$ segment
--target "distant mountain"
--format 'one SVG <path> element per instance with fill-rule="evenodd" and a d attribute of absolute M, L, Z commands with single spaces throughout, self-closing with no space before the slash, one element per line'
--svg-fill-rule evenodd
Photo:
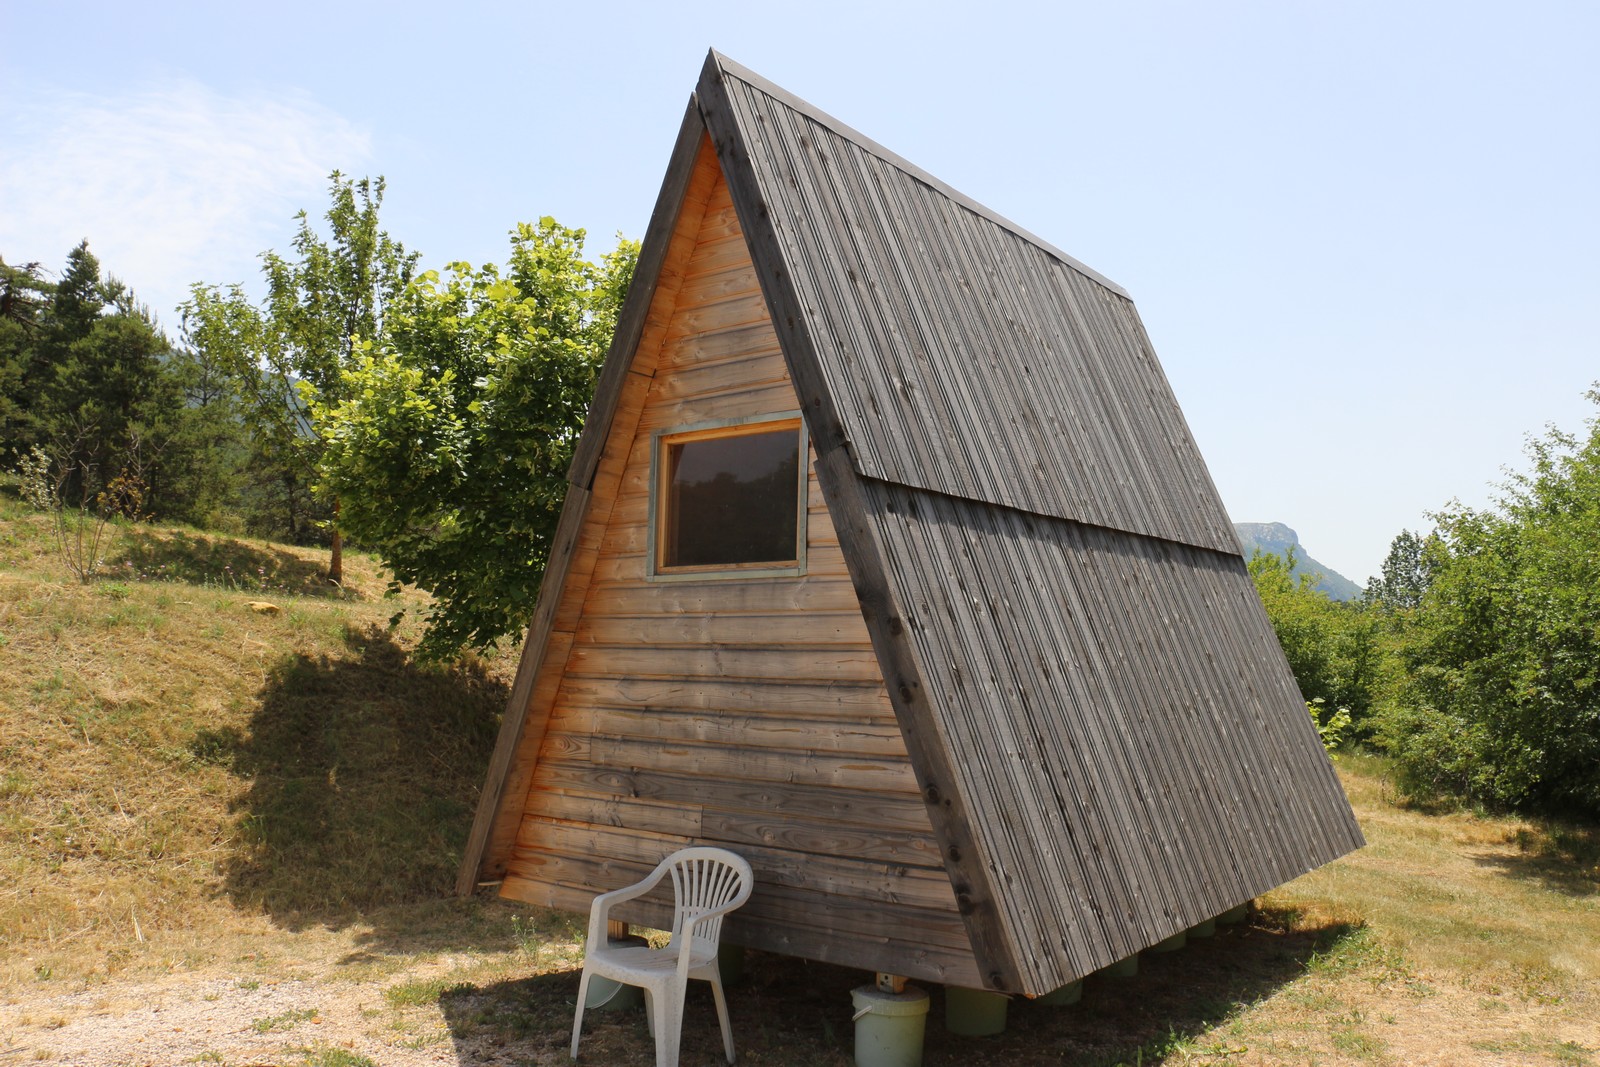
<path fill-rule="evenodd" d="M 1361 597 L 1362 587 L 1307 554 L 1295 531 L 1282 523 L 1234 523 L 1235 528 L 1243 547 L 1245 558 L 1249 559 L 1255 548 L 1285 558 L 1291 546 L 1295 551 L 1294 574 L 1320 574 L 1321 578 L 1314 586 L 1335 600 L 1346 601 Z"/>

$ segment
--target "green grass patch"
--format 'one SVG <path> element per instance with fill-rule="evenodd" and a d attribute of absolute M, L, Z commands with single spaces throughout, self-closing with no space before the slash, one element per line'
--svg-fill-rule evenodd
<path fill-rule="evenodd" d="M 296 1050 L 303 1056 L 300 1067 L 379 1067 L 374 1061 L 365 1056 L 342 1047 L 324 1044 L 311 1048 Z"/>
<path fill-rule="evenodd" d="M 319 1016 L 319 1010 L 314 1009 L 291 1010 L 278 1015 L 253 1020 L 250 1027 L 258 1033 L 283 1032 L 295 1029 L 300 1023 L 316 1021 Z"/>
<path fill-rule="evenodd" d="M 384 989 L 385 1000 L 392 1006 L 397 1008 L 427 1006 L 437 1004 L 441 996 L 447 993 L 467 990 L 471 988 L 457 980 L 446 978 L 435 978 L 401 983 Z"/>
<path fill-rule="evenodd" d="M 483 660 L 452 668 L 419 668 L 408 660 L 417 627 L 389 628 L 396 603 L 382 601 L 389 576 L 359 552 L 346 553 L 346 586 L 332 590 L 316 578 L 326 566 L 326 552 L 134 523 L 107 530 L 112 575 L 87 585 L 76 580 L 52 552 L 49 527 L 12 497 L 0 500 L 0 630 L 6 634 L 6 669 L 0 672 L 0 706 L 8 709 L 0 750 L 0 867 L 10 891 L 0 896 L 0 979 L 50 944 L 72 945 L 48 959 L 59 975 L 77 977 L 128 966 L 159 931 L 245 929 L 264 914 L 290 928 L 355 922 L 364 911 L 448 894 L 505 699 L 505 681 Z M 281 608 L 277 615 L 254 613 L 247 604 L 268 597 Z M 406 593 L 401 605 L 419 607 L 423 599 Z"/>

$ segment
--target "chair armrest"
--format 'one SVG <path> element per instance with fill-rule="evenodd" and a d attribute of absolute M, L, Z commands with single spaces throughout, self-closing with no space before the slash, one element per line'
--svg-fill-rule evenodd
<path fill-rule="evenodd" d="M 642 881 L 634 885 L 600 894 L 592 900 L 587 944 L 604 946 L 609 912 L 613 905 L 645 895 L 660 884 L 666 869 L 659 867 Z"/>

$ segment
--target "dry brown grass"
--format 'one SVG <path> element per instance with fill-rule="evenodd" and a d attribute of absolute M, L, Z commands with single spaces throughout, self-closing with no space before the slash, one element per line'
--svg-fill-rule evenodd
<path fill-rule="evenodd" d="M 387 631 L 386 575 L 356 556 L 343 592 L 320 585 L 321 553 L 181 531 L 119 530 L 112 558 L 138 558 L 119 578 L 82 586 L 51 560 L 42 524 L 0 497 L 0 586 L 0 1055 L 79 1063 L 562 1064 L 582 948 L 572 917 L 446 897 L 490 744 L 507 662 L 424 672 L 405 661 L 411 630 Z M 946 1035 L 938 993 L 928 1036 L 928 1067 L 1153 1064 L 1600 1064 L 1600 850 L 1594 829 L 1400 807 L 1374 760 L 1346 758 L 1341 771 L 1371 845 L 1268 896 L 1248 923 L 1170 955 L 1146 957 L 1136 980 L 1090 979 L 1080 1006 L 1061 1009 L 1014 1001 L 1007 1033 L 986 1040 Z M 742 1063 L 794 1067 L 850 1063 L 849 990 L 864 974 L 752 953 L 745 980 L 730 992 Z M 650 1042 L 639 1016 L 590 1013 L 585 1063 L 650 1063 Z M 685 1066 L 720 1062 L 709 997 L 694 993 L 685 1035 Z M 250 612 L 251 599 L 279 604 L 277 616 Z"/>
<path fill-rule="evenodd" d="M 0 975 L 0 979 L 116 973 L 137 961 L 175 967 L 215 957 L 218 938 L 317 924 L 337 926 L 386 905 L 439 897 L 448 885 L 504 697 L 504 683 L 481 661 L 446 671 L 417 669 L 404 656 L 414 626 L 387 629 L 398 604 L 382 597 L 389 576 L 360 553 L 348 554 L 343 588 L 322 581 L 325 552 L 139 525 L 112 531 L 106 579 L 86 584 L 71 579 L 54 555 L 43 518 L 0 500 L 0 616 Z M 247 604 L 265 599 L 281 608 L 277 614 L 256 613 Z"/>

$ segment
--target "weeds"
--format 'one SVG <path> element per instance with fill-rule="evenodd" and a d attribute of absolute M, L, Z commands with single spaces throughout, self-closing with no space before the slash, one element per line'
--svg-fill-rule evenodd
<path fill-rule="evenodd" d="M 132 436 L 120 471 L 108 481 L 101 481 L 99 470 L 87 456 L 86 442 L 93 430 L 84 426 L 70 443 L 53 455 L 37 445 L 24 457 L 19 470 L 23 499 L 50 517 L 58 557 L 82 584 L 94 580 L 103 562 L 102 548 L 108 525 L 116 518 L 140 519 L 146 487 L 145 464 L 139 436 Z"/>
<path fill-rule="evenodd" d="M 459 982 L 443 978 L 437 978 L 403 983 L 385 989 L 384 994 L 385 1000 L 392 1006 L 398 1008 L 424 1006 L 436 1004 L 442 995 L 463 990 L 468 987 Z"/>
<path fill-rule="evenodd" d="M 370 1058 L 347 1049 L 331 1045 L 320 1045 L 316 1047 L 297 1050 L 303 1057 L 302 1067 L 379 1067 Z"/>
<path fill-rule="evenodd" d="M 347 839 L 357 840 L 373 821 L 387 824 L 396 856 L 369 876 L 398 872 L 401 892 L 414 896 L 443 892 L 492 737 L 502 684 L 483 670 L 459 682 L 449 671 L 417 671 L 406 662 L 408 630 L 389 634 L 360 654 L 343 635 L 381 627 L 389 614 L 359 599 L 355 590 L 388 584 L 370 560 L 353 552 L 345 561 L 350 600 L 293 597 L 286 606 L 305 621 L 298 629 L 244 611 L 238 596 L 183 579 L 208 574 L 215 559 L 271 561 L 287 587 L 322 569 L 318 552 L 149 527 L 109 525 L 102 551 L 154 555 L 171 579 L 145 582 L 122 565 L 96 584 L 82 587 L 51 547 L 52 530 L 14 498 L 0 495 L 0 526 L 18 547 L 0 581 L 0 626 L 6 642 L 0 688 L 0 885 L 0 979 L 32 977 L 31 946 L 48 944 L 70 929 L 77 953 L 52 955 L 47 965 L 64 978 L 100 973 L 121 939 L 166 938 L 168 931 L 253 924 L 251 906 L 235 909 L 229 888 L 300 911 L 383 899 L 371 890 L 344 893 L 334 883 L 363 884 L 362 852 L 338 855 L 317 892 L 305 893 L 306 871 L 250 866 L 256 846 L 283 847 L 273 830 L 277 807 L 255 808 L 251 785 L 264 772 L 287 786 L 304 775 L 294 767 L 309 752 L 291 730 L 274 728 L 275 714 L 296 701 L 293 685 L 320 677 L 344 681 L 314 703 L 322 719 L 310 739 L 334 741 L 323 773 L 336 767 Z M 274 665 L 301 663 L 312 670 L 281 675 L 289 688 L 262 689 Z M 13 557 L 35 570 L 11 571 Z M 413 783 L 427 794 L 413 804 Z M 430 861 L 404 869 L 424 853 Z"/>
<path fill-rule="evenodd" d="M 252 1020 L 251 1028 L 258 1033 L 282 1032 L 295 1029 L 300 1023 L 317 1021 L 319 1017 L 318 1009 L 291 1010 L 275 1016 Z"/>
<path fill-rule="evenodd" d="M 48 547 L 49 528 L 33 519 L 8 526 L 0 609 L 6 643 L 0 702 L 8 711 L 0 737 L 0 976 L 8 997 L 53 1003 L 68 986 L 114 986 L 116 976 L 202 970 L 224 1000 L 306 972 L 388 987 L 353 1024 L 374 1041 L 424 1048 L 445 1040 L 501 1042 L 520 1061 L 558 1058 L 571 1018 L 583 919 L 491 900 L 445 901 L 505 695 L 494 664 L 423 670 L 407 660 L 408 631 L 390 632 L 375 599 L 298 594 L 300 576 L 321 573 L 312 552 L 177 531 L 108 526 L 117 571 L 97 586 L 80 586 Z M 1083 1010 L 1013 1009 L 1012 1031 L 991 1041 L 958 1043 L 930 1022 L 930 1062 L 996 1067 L 1232 1062 L 1472 1062 L 1493 1054 L 1530 1063 L 1593 1064 L 1600 947 L 1595 831 L 1579 826 L 1399 808 L 1372 761 L 1351 754 L 1339 765 L 1371 843 L 1368 848 L 1268 895 L 1250 923 L 1154 961 L 1129 985 L 1088 982 Z M 754 962 L 733 995 L 735 1026 L 750 1061 L 785 1067 L 847 1064 L 851 1034 L 848 992 L 861 974 L 772 957 Z M 645 1061 L 650 1047 L 639 1018 L 594 1013 L 585 1048 L 594 1063 Z M 282 617 L 267 620 L 241 610 L 241 564 L 291 598 Z M 321 1067 L 372 1067 L 342 1036 L 275 1059 Z M 257 1033 L 328 1037 L 334 1025 L 312 1009 L 256 1019 Z M 703 1013 L 687 1039 L 713 1060 L 718 1042 L 709 1000 L 691 993 L 690 1011 Z M 384 580 L 353 555 L 347 562 L 353 587 L 380 588 Z M 1524 1049 L 1473 1048 L 1518 1034 L 1531 1035 Z M 48 1034 L 47 1007 L 26 1027 Z M 194 1062 L 223 1062 L 193 1044 Z"/>

